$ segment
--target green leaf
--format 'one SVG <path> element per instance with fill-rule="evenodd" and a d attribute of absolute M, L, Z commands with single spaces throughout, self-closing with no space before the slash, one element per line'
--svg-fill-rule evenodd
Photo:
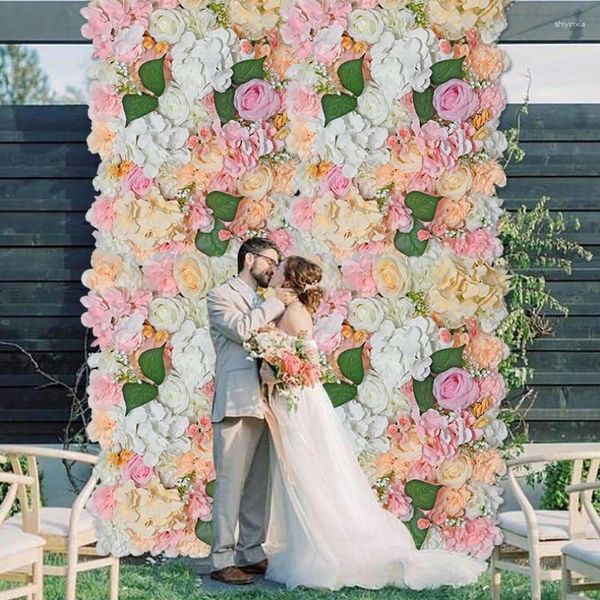
<path fill-rule="evenodd" d="M 364 79 L 362 69 L 363 60 L 364 56 L 360 58 L 348 61 L 341 64 L 338 68 L 337 73 L 343 86 L 356 96 L 360 96 L 364 90 Z"/>
<path fill-rule="evenodd" d="M 158 106 L 158 100 L 156 97 L 143 93 L 141 94 L 127 94 L 123 96 L 122 103 L 126 118 L 126 126 L 133 121 L 155 110 Z"/>
<path fill-rule="evenodd" d="M 415 397 L 421 413 L 422 413 L 433 407 L 436 401 L 435 397 L 433 394 L 433 384 L 434 378 L 430 374 L 422 381 L 413 379 L 413 389 Z"/>
<path fill-rule="evenodd" d="M 358 385 L 364 380 L 364 368 L 362 358 L 364 343 L 362 346 L 343 351 L 339 356 L 337 361 L 343 375 L 353 382 L 354 384 Z"/>
<path fill-rule="evenodd" d="M 432 359 L 431 370 L 436 373 L 440 373 L 452 367 L 462 367 L 463 365 L 462 353 L 465 345 L 462 345 L 457 348 L 448 348 L 436 351 L 431 356 Z"/>
<path fill-rule="evenodd" d="M 215 489 L 216 485 L 216 480 L 212 480 L 207 483 L 206 488 L 206 493 L 209 497 L 214 498 Z"/>
<path fill-rule="evenodd" d="M 212 521 L 202 521 L 198 518 L 195 528 L 195 533 L 198 538 L 205 543 L 210 546 L 212 546 L 213 538 Z"/>
<path fill-rule="evenodd" d="M 354 399 L 357 394 L 357 387 L 347 383 L 343 382 L 341 383 L 323 383 L 324 387 L 334 407 L 338 407 Z"/>
<path fill-rule="evenodd" d="M 427 248 L 428 240 L 419 240 L 417 236 L 419 230 L 424 229 L 423 223 L 415 218 L 412 230 L 406 233 L 398 231 L 395 236 L 394 242 L 395 246 L 399 251 L 408 256 L 421 256 Z"/>
<path fill-rule="evenodd" d="M 165 89 L 165 81 L 163 68 L 164 60 L 166 55 L 162 56 L 164 57 L 146 62 L 139 67 L 139 75 L 144 86 L 158 96 L 162 95 Z"/>
<path fill-rule="evenodd" d="M 241 61 L 233 65 L 232 70 L 232 83 L 236 85 L 240 85 L 252 79 L 264 79 L 265 74 L 263 66 L 266 56 L 258 59 L 252 59 Z"/>
<path fill-rule="evenodd" d="M 436 485 L 417 479 L 409 480 L 405 485 L 405 492 L 412 500 L 413 506 L 420 509 L 427 510 L 431 510 L 434 506 L 438 492 L 442 485 Z"/>
<path fill-rule="evenodd" d="M 421 124 L 422 124 L 434 118 L 436 114 L 433 104 L 433 89 L 430 85 L 427 89 L 422 92 L 413 91 L 413 102 Z"/>
<path fill-rule="evenodd" d="M 325 125 L 326 125 L 333 120 L 342 116 L 356 109 L 357 105 L 357 101 L 356 98 L 347 94 L 326 94 L 320 99 L 325 117 Z"/>
<path fill-rule="evenodd" d="M 220 240 L 218 236 L 218 232 L 226 228 L 221 221 L 215 220 L 215 226 L 211 232 L 198 232 L 195 239 L 195 244 L 198 249 L 205 254 L 212 257 L 219 256 L 223 256 L 227 250 L 229 244 L 229 240 Z"/>
<path fill-rule="evenodd" d="M 450 59 L 441 61 L 432 65 L 431 70 L 432 70 L 431 83 L 435 85 L 439 85 L 453 78 L 463 79 L 464 75 L 462 67 L 465 58 L 464 56 L 457 59 Z"/>
<path fill-rule="evenodd" d="M 437 207 L 442 196 L 434 196 L 418 191 L 411 191 L 406 195 L 405 202 L 406 206 L 411 207 L 413 217 L 417 218 L 423 221 L 430 221 L 434 218 Z"/>
<path fill-rule="evenodd" d="M 154 399 L 158 394 L 158 387 L 154 385 L 145 382 L 137 383 L 128 382 L 123 385 L 122 391 L 126 406 L 126 416 L 134 409 L 143 405 Z"/>
<path fill-rule="evenodd" d="M 211 191 L 206 197 L 206 205 L 213 210 L 214 217 L 229 222 L 234 220 L 240 202 L 242 198 L 231 195 L 221 191 Z"/>
<path fill-rule="evenodd" d="M 428 529 L 424 529 L 422 530 L 418 528 L 417 523 L 418 519 L 422 518 L 424 514 L 419 508 L 415 508 L 412 518 L 408 521 L 405 522 L 405 524 L 409 530 L 415 542 L 417 549 L 420 549 L 426 538 L 427 537 Z"/>
<path fill-rule="evenodd" d="M 230 87 L 223 92 L 214 91 L 214 99 L 215 107 L 220 118 L 222 124 L 224 124 L 235 118 L 237 113 L 234 104 L 234 87 Z"/>
<path fill-rule="evenodd" d="M 156 384 L 159 385 L 164 381 L 165 375 L 165 370 L 163 354 L 166 343 L 160 347 L 147 350 L 141 354 L 138 361 L 143 374 L 150 379 Z"/>

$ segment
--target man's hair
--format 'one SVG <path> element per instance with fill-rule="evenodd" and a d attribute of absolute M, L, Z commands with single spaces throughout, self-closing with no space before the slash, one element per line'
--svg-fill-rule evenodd
<path fill-rule="evenodd" d="M 265 238 L 257 237 L 252 237 L 243 242 L 239 249 L 237 261 L 238 261 L 238 274 L 244 269 L 245 257 L 248 253 L 254 254 L 259 253 L 266 249 L 270 249 L 275 250 L 280 260 L 281 257 L 279 249 L 275 243 Z"/>

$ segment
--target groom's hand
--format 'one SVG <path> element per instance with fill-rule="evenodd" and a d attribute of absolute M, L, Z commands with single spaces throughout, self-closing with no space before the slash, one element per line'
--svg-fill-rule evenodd
<path fill-rule="evenodd" d="M 298 299 L 297 295 L 295 291 L 289 288 L 277 288 L 275 291 L 275 296 L 287 306 Z"/>

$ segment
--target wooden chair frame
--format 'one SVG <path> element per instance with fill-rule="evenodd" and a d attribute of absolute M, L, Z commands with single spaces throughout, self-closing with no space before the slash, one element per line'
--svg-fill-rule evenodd
<path fill-rule="evenodd" d="M 17 598 L 25 597 L 29 600 L 43 600 L 43 548 L 45 543 L 35 528 L 24 526 L 22 531 L 26 534 L 32 534 L 41 538 L 38 546 L 12 553 L 0 561 L 0 579 L 13 580 L 8 575 L 19 571 L 19 580 L 25 584 L 0 592 L 0 600 L 11 600 Z M 36 483 L 34 477 L 21 474 L 0 472 L 0 482 L 10 484 L 8 490 L 0 504 L 0 528 L 8 515 L 20 491 L 26 492 L 26 486 L 34 487 Z M 25 569 L 25 574 L 20 574 Z"/>
<path fill-rule="evenodd" d="M 517 502 L 523 513 L 527 527 L 527 535 L 520 535 L 500 527 L 506 543 L 518 549 L 507 551 L 498 546 L 495 547 L 491 557 L 492 593 L 493 600 L 500 600 L 501 570 L 521 572 L 531 577 L 531 600 L 541 600 L 541 582 L 562 579 L 562 569 L 542 569 L 541 560 L 550 557 L 561 558 L 561 547 L 573 539 L 585 539 L 587 523 L 585 512 L 576 496 L 570 496 L 568 509 L 569 517 L 569 540 L 540 540 L 537 514 L 518 481 L 518 471 L 526 465 L 546 463 L 557 461 L 567 461 L 574 462 L 570 485 L 581 484 L 584 460 L 592 460 L 586 481 L 591 482 L 596 479 L 600 462 L 600 451 L 567 451 L 553 452 L 549 455 L 517 458 L 506 462 L 508 482 Z M 518 564 L 515 560 L 528 559 L 528 565 Z"/>
<path fill-rule="evenodd" d="M 44 535 L 43 529 L 39 535 L 47 541 L 43 553 L 56 553 L 65 555 L 67 559 L 66 566 L 44 564 L 44 575 L 66 577 L 65 592 L 65 600 L 75 600 L 77 574 L 84 571 L 106 567 L 110 568 L 110 600 L 118 600 L 119 573 L 120 559 L 111 555 L 99 557 L 96 549 L 97 533 L 82 535 L 77 528 L 86 504 L 98 482 L 98 478 L 93 472 L 76 498 L 71 509 L 68 536 Z M 98 461 L 98 456 L 90 454 L 44 447 L 10 444 L 2 444 L 0 448 L 0 453 L 9 456 L 15 472 L 22 474 L 19 458 L 26 457 L 28 473 L 35 477 L 30 501 L 25 493 L 20 494 L 23 523 L 40 529 L 41 503 L 37 461 L 38 457 L 73 461 L 94 466 Z"/>

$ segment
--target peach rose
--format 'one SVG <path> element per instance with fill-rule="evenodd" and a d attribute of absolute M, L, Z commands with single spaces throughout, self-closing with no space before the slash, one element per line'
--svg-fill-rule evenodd
<path fill-rule="evenodd" d="M 437 183 L 437 192 L 441 195 L 453 199 L 458 200 L 464 196 L 470 189 L 473 181 L 472 173 L 469 167 L 462 165 L 451 172 L 447 171 L 441 176 Z"/>
<path fill-rule="evenodd" d="M 262 164 L 252 170 L 244 172 L 237 181 L 237 189 L 240 195 L 257 200 L 268 194 L 273 184 L 273 176 L 272 169 L 267 165 Z"/>
<path fill-rule="evenodd" d="M 496 193 L 496 186 L 504 187 L 507 182 L 506 173 L 500 164 L 494 160 L 474 164 L 472 190 L 491 196 Z"/>
<path fill-rule="evenodd" d="M 473 468 L 472 462 L 470 458 L 462 453 L 450 460 L 446 460 L 436 468 L 436 472 L 437 480 L 442 484 L 452 488 L 461 488 L 471 476 Z"/>
<path fill-rule="evenodd" d="M 373 277 L 376 283 L 379 293 L 386 298 L 398 298 L 406 295 L 410 288 L 411 282 L 410 266 L 406 255 L 395 253 L 383 254 L 376 258 L 373 265 Z"/>
<path fill-rule="evenodd" d="M 184 297 L 191 298 L 203 298 L 213 286 L 212 272 L 208 258 L 204 254 L 196 253 L 189 253 L 177 256 L 173 265 L 173 275 L 177 283 L 180 292 Z"/>
<path fill-rule="evenodd" d="M 391 453 L 396 457 L 404 461 L 414 461 L 418 459 L 422 456 L 422 442 L 414 428 L 405 433 L 401 442 L 395 441 L 391 443 L 390 448 Z"/>
<path fill-rule="evenodd" d="M 122 257 L 118 255 L 103 252 L 96 248 L 92 253 L 91 260 L 92 269 L 88 269 L 83 273 L 81 278 L 83 285 L 92 290 L 98 290 L 107 287 L 113 287 L 117 278 L 121 274 L 124 265 Z"/>
<path fill-rule="evenodd" d="M 439 490 L 435 506 L 435 510 L 438 510 L 444 513 L 450 518 L 457 518 L 463 516 L 466 505 L 470 501 L 472 494 L 467 485 L 464 485 L 459 488 L 443 487 Z"/>

